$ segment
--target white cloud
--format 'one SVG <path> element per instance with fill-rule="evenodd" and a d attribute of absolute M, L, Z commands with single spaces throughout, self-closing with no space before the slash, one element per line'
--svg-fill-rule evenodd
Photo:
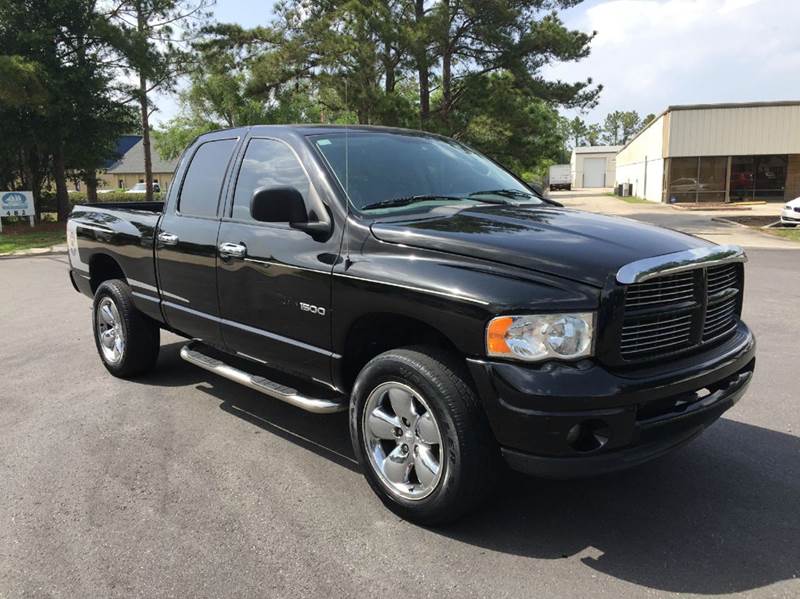
<path fill-rule="evenodd" d="M 566 11 L 563 16 L 568 26 L 586 31 L 597 30 L 590 57 L 579 62 L 552 66 L 548 75 L 566 80 L 580 80 L 589 77 L 604 87 L 598 108 L 588 116 L 597 121 L 609 111 L 635 109 L 642 114 L 660 112 L 669 105 L 680 104 L 792 99 L 800 99 L 800 37 L 796 31 L 800 19 L 800 2 L 793 0 L 610 0 Z"/>

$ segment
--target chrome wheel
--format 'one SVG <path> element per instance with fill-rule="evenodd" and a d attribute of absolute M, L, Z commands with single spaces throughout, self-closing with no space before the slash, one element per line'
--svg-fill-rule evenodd
<path fill-rule="evenodd" d="M 116 305 L 110 297 L 104 297 L 99 304 L 96 313 L 96 332 L 104 359 L 111 364 L 116 364 L 121 361 L 125 348 L 125 338 L 120 316 Z"/>
<path fill-rule="evenodd" d="M 408 386 L 398 382 L 385 382 L 376 387 L 367 398 L 363 415 L 363 432 L 364 442 L 371 466 L 389 492 L 404 499 L 417 500 L 425 498 L 435 490 L 442 476 L 442 435 L 437 421 L 424 398 Z"/>

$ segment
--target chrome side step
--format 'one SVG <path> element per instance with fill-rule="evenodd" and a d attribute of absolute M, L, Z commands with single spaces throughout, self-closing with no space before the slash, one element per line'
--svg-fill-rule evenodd
<path fill-rule="evenodd" d="M 283 401 L 306 411 L 319 414 L 326 414 L 344 411 L 348 409 L 348 404 L 346 400 L 339 401 L 303 396 L 294 389 L 263 377 L 249 373 L 229 365 L 215 358 L 202 353 L 198 348 L 201 344 L 195 340 L 181 348 L 180 353 L 181 358 L 188 362 L 220 376 L 248 387 L 276 399 Z"/>

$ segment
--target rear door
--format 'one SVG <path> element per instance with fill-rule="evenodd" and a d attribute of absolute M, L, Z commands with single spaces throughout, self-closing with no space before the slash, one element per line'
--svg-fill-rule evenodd
<path fill-rule="evenodd" d="M 228 350 L 282 369 L 299 373 L 324 381 L 330 381 L 331 341 L 331 272 L 339 251 L 342 231 L 335 228 L 331 234 L 321 239 L 290 227 L 288 223 L 266 223 L 254 221 L 250 214 L 250 201 L 255 190 L 264 187 L 294 187 L 302 194 L 309 209 L 324 209 L 319 193 L 319 186 L 314 184 L 295 150 L 286 141 L 272 138 L 253 138 L 248 141 L 239 170 L 231 203 L 220 229 L 218 245 L 234 244 L 243 248 L 244 255 L 220 257 L 218 264 L 218 283 L 224 342 Z"/>
<path fill-rule="evenodd" d="M 217 260 L 217 238 L 220 223 L 218 213 L 230 163 L 238 142 L 237 138 L 228 138 L 203 140 L 188 155 L 188 164 L 179 168 L 180 184 L 174 185 L 157 234 L 157 270 L 164 314 L 167 323 L 176 330 L 188 336 L 201 339 L 213 345 L 221 344 L 216 266 Z"/>

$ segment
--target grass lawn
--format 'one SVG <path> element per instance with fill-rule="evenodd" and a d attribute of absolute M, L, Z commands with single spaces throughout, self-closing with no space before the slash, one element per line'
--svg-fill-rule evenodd
<path fill-rule="evenodd" d="M 65 242 L 65 225 L 61 223 L 43 223 L 31 228 L 28 222 L 11 224 L 3 223 L 3 231 L 0 235 L 0 254 L 10 253 L 15 251 L 36 248 L 47 247 Z"/>
<path fill-rule="evenodd" d="M 629 203 L 640 204 L 638 203 L 651 204 L 654 203 L 647 200 L 636 196 L 619 196 L 613 193 L 607 193 L 608 196 Z"/>
<path fill-rule="evenodd" d="M 769 233 L 789 240 L 796 241 L 800 242 L 800 228 L 796 228 L 792 229 L 764 229 Z"/>

